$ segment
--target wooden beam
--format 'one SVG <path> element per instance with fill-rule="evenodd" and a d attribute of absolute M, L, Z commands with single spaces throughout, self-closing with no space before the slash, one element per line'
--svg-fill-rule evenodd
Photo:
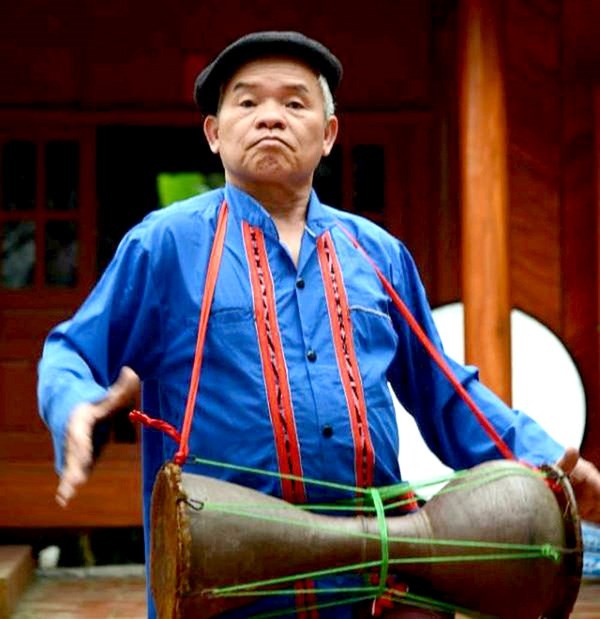
<path fill-rule="evenodd" d="M 140 444 L 121 444 L 109 443 L 100 457 L 89 480 L 80 490 L 67 508 L 59 507 L 54 498 L 58 481 L 51 455 L 44 446 L 40 451 L 47 456 L 25 459 L 17 447 L 2 450 L 11 438 L 16 439 L 20 433 L 8 433 L 7 440 L 0 440 L 0 484 L 2 495 L 0 502 L 0 528 L 72 527 L 73 528 L 142 526 L 142 510 L 140 454 Z M 25 437 L 25 444 L 30 448 L 50 442 L 49 437 L 24 432 L 20 435 Z"/>
<path fill-rule="evenodd" d="M 34 566 L 31 547 L 27 546 L 0 546 L 0 619 L 8 619 L 11 617 L 19 599 L 33 578 Z"/>
<path fill-rule="evenodd" d="M 509 247 L 508 242 L 508 187 L 506 117 L 503 69 L 499 41 L 499 0 L 461 0 L 459 44 L 460 48 L 459 73 L 460 139 L 462 202 L 461 209 L 462 231 L 462 284 L 465 309 L 465 360 L 480 367 L 482 380 L 509 404 L 511 397 Z"/>

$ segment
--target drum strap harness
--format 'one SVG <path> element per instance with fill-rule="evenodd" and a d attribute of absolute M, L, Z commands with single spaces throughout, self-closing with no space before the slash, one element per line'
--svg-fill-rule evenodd
<path fill-rule="evenodd" d="M 350 488 L 370 502 L 370 507 L 359 500 L 352 509 L 372 512 L 377 518 L 382 559 L 372 565 L 349 566 L 338 570 L 326 570 L 232 587 L 220 587 L 218 595 L 251 595 L 248 590 L 260 585 L 270 588 L 305 578 L 314 578 L 348 571 L 348 567 L 357 569 L 380 568 L 374 587 L 324 590 L 331 593 L 341 591 L 363 593 L 361 597 L 345 599 L 342 604 L 375 598 L 373 613 L 379 615 L 386 604 L 399 599 L 432 606 L 442 610 L 455 611 L 455 607 L 407 593 L 403 586 L 396 586 L 388 579 L 389 559 L 389 542 L 384 509 L 413 504 L 414 498 L 398 500 L 399 488 L 405 493 L 411 488 L 408 484 L 387 488 L 366 487 L 364 483 L 355 488 L 323 481 L 307 479 L 297 474 L 297 467 L 278 472 L 266 471 L 222 463 L 189 456 L 189 439 L 199 384 L 208 321 L 223 252 L 228 218 L 228 206 L 224 200 L 219 211 L 215 234 L 210 254 L 201 306 L 192 372 L 181 432 L 163 420 L 151 418 L 137 409 L 130 413 L 130 420 L 164 432 L 179 444 L 173 461 L 180 466 L 188 461 L 274 476 L 280 479 L 346 490 Z M 516 460 L 516 457 L 454 374 L 446 361 L 431 341 L 381 270 L 349 231 L 338 221 L 338 227 L 371 265 L 392 301 L 415 335 L 458 394 L 472 412 L 505 459 Z M 335 256 L 328 255 L 327 246 L 333 247 L 332 235 L 328 232 L 318 239 L 319 258 L 327 294 L 337 294 L 334 270 L 330 281 L 328 271 Z M 362 450 L 360 460 L 357 455 L 357 479 L 372 479 L 372 452 L 367 434 L 355 435 L 355 446 L 358 454 Z M 523 558 L 543 555 L 557 560 L 558 549 L 545 547 L 525 547 L 513 548 L 508 544 L 497 549 L 501 553 L 509 547 L 511 552 L 523 552 Z M 366 424 L 366 412 L 358 409 L 356 413 L 357 426 L 364 432 Z M 348 402 L 354 396 L 344 383 Z M 440 543 L 448 544 L 448 540 L 428 540 L 431 544 Z M 340 603 L 338 602 L 319 604 L 319 608 Z M 394 498 L 396 502 L 384 506 L 383 502 Z M 308 611 L 318 606 L 308 606 L 301 610 Z M 299 594 L 298 587 L 289 594 Z M 340 328 L 352 328 L 343 323 Z M 325 508 L 321 505 L 306 508 Z M 332 332 L 337 332 L 332 322 Z M 495 555 L 487 555 L 488 561 Z M 357 436 L 363 441 L 357 443 Z M 333 322 L 331 306 L 330 317 Z M 341 358 L 338 354 L 338 365 Z"/>
<path fill-rule="evenodd" d="M 179 448 L 174 457 L 174 462 L 180 465 L 185 463 L 189 455 L 189 438 L 199 383 L 206 332 L 223 250 L 228 217 L 228 208 L 225 200 L 220 207 L 215 234 L 208 264 L 205 287 L 201 308 L 192 374 L 185 410 L 181 434 L 170 424 L 161 420 L 153 419 L 138 411 L 131 411 L 131 419 L 164 432 L 178 442 Z M 381 270 L 345 226 L 338 222 L 338 227 L 348 238 L 352 244 L 365 258 L 373 268 L 387 293 L 413 332 L 461 398 L 472 412 L 505 459 L 516 460 L 515 456 L 467 391 L 454 374 L 441 354 L 429 339 L 410 311 Z"/>

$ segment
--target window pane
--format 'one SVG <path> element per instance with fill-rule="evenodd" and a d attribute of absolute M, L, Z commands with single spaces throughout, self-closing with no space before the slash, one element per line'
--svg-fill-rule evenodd
<path fill-rule="evenodd" d="M 78 242 L 77 237 L 77 223 L 70 221 L 51 221 L 46 224 L 45 253 L 45 280 L 47 285 L 72 287 L 76 285 L 77 281 Z"/>
<path fill-rule="evenodd" d="M 52 141 L 46 144 L 45 155 L 46 181 L 46 206 L 47 210 L 63 211 L 76 209 L 78 204 L 79 176 L 79 144 L 74 141 Z"/>
<path fill-rule="evenodd" d="M 7 222 L 2 225 L 1 279 L 2 286 L 15 289 L 28 287 L 33 285 L 34 277 L 35 253 L 35 224 L 31 221 L 21 221 L 17 222 Z"/>
<path fill-rule="evenodd" d="M 341 145 L 335 144 L 329 156 L 323 158 L 316 169 L 314 179 L 314 186 L 320 200 L 324 203 L 337 208 L 342 208 L 342 173 L 343 155 Z"/>
<path fill-rule="evenodd" d="M 34 209 L 36 192 L 36 145 L 32 142 L 15 140 L 7 142 L 4 146 L 2 154 L 2 209 L 6 211 L 25 211 Z"/>
<path fill-rule="evenodd" d="M 383 145 L 357 145 L 352 149 L 353 167 L 353 206 L 355 211 L 359 213 L 374 213 L 383 214 L 385 202 L 385 158 Z"/>

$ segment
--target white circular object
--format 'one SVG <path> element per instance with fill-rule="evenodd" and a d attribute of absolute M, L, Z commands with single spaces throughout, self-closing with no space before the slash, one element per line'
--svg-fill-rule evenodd
<path fill-rule="evenodd" d="M 586 414 L 585 392 L 579 372 L 566 348 L 557 336 L 539 321 L 519 310 L 511 310 L 511 328 L 513 407 L 526 413 L 535 420 L 557 441 L 565 446 L 580 446 L 585 432 Z M 420 435 L 413 419 L 395 399 L 400 437 L 400 466 L 404 480 L 417 481 L 431 479 L 448 473 L 449 469 L 429 450 Z M 464 364 L 464 318 L 462 303 L 453 303 L 434 309 L 433 316 L 447 355 Z M 423 492 L 424 497 L 434 493 Z"/>

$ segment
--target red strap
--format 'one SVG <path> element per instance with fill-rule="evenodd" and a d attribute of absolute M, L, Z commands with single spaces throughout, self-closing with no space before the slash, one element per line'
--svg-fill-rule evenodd
<path fill-rule="evenodd" d="M 504 458 L 516 461 L 516 457 L 478 406 L 457 378 L 443 357 L 427 336 L 410 311 L 376 264 L 352 235 L 342 224 L 338 222 L 340 228 L 353 244 L 364 256 L 374 269 L 382 284 L 390 296 L 394 304 L 399 310 L 409 326 L 456 391 L 475 416 L 485 431 L 494 443 Z"/>
<path fill-rule="evenodd" d="M 176 430 L 165 422 L 154 420 L 135 410 L 131 415 L 132 420 L 164 431 L 180 443 L 180 447 L 174 458 L 176 463 L 181 464 L 186 461 L 189 451 L 188 442 L 199 382 L 203 348 L 212 300 L 224 244 L 228 210 L 225 200 L 219 212 L 216 232 L 210 256 L 200 318 L 193 369 L 185 412 L 182 432 L 180 437 Z M 485 431 L 505 458 L 515 460 L 515 456 L 477 405 L 456 377 L 440 353 L 431 342 L 410 311 L 376 264 L 352 235 L 339 221 L 338 226 L 372 266 L 393 302 L 421 343 L 457 392 L 475 416 Z"/>
<path fill-rule="evenodd" d="M 306 493 L 303 483 L 297 479 L 289 479 L 289 475 L 299 478 L 303 477 L 300 448 L 297 432 L 288 374 L 277 316 L 275 293 L 262 230 L 243 221 L 242 230 L 252 291 L 258 341 L 269 412 L 273 429 L 279 470 L 284 476 L 281 480 L 283 499 L 293 503 L 305 503 Z"/>
<path fill-rule="evenodd" d="M 172 438 L 178 443 L 180 443 L 181 439 L 180 433 L 170 424 L 162 420 L 152 418 L 138 410 L 133 410 L 128 414 L 129 418 L 133 423 L 137 422 L 149 427 L 162 431 Z"/>
<path fill-rule="evenodd" d="M 356 487 L 367 488 L 373 486 L 373 472 L 375 456 L 370 436 L 366 404 L 357 356 L 355 352 L 350 311 L 341 270 L 330 233 L 326 232 L 317 239 L 317 252 L 321 270 L 338 368 L 345 395 L 350 420 L 355 452 L 355 473 Z"/>
<path fill-rule="evenodd" d="M 205 337 L 206 331 L 223 249 L 228 215 L 227 201 L 223 201 L 218 216 L 216 231 L 209 259 L 204 292 L 202 300 L 194 360 L 190 384 L 181 434 L 170 424 L 162 420 L 154 419 L 137 410 L 131 411 L 129 415 L 130 420 L 164 432 L 179 444 L 179 448 L 174 457 L 174 463 L 181 465 L 186 461 L 189 453 L 189 438 L 199 383 Z"/>
<path fill-rule="evenodd" d="M 223 249 L 228 215 L 227 203 L 223 201 L 219 212 L 215 236 L 211 250 L 207 271 L 205 287 L 201 307 L 193 367 L 181 434 L 170 424 L 162 420 L 153 419 L 140 411 L 134 410 L 129 413 L 130 420 L 164 432 L 179 444 L 179 448 L 174 457 L 174 463 L 181 465 L 186 461 L 189 453 L 189 438 L 199 383 L 205 337 L 206 331 Z"/>
<path fill-rule="evenodd" d="M 219 212 L 214 241 L 211 250 L 207 272 L 204 292 L 202 301 L 193 367 L 181 434 L 179 449 L 174 457 L 174 462 L 180 465 L 184 464 L 189 454 L 189 439 L 198 389 L 203 356 L 204 343 L 207 329 L 209 316 L 223 251 L 228 213 L 227 204 L 224 200 Z"/>

